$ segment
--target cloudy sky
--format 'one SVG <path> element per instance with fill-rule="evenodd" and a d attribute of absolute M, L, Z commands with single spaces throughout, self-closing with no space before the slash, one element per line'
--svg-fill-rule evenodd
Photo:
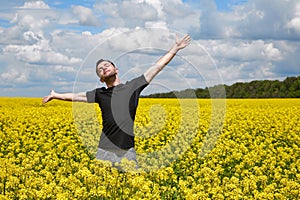
<path fill-rule="evenodd" d="M 229 85 L 236 82 L 266 79 L 271 80 L 275 79 L 282 80 L 288 76 L 298 76 L 300 72 L 300 0 L 149 0 L 46 0 L 42 1 L 24 0 L 1 1 L 0 24 L 0 96 L 24 96 L 41 97 L 47 95 L 52 88 L 59 92 L 86 91 L 102 85 L 95 74 L 95 62 L 101 58 L 110 59 L 118 66 L 122 83 L 141 74 L 172 46 L 175 41 L 176 33 L 180 38 L 185 34 L 190 34 L 192 38 L 191 45 L 179 52 L 172 62 L 156 77 L 151 86 L 146 89 L 144 93 L 162 92 L 192 88 L 204 87 L 222 83 Z"/>

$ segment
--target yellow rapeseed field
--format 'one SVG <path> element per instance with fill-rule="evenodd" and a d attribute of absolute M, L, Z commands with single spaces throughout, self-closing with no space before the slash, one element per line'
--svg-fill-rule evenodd
<path fill-rule="evenodd" d="M 41 98 L 0 98 L 0 199 L 300 199 L 300 99 L 226 99 L 226 111 L 218 123 L 223 127 L 211 128 L 217 118 L 212 117 L 212 103 L 210 99 L 205 100 L 151 99 L 141 99 L 137 113 L 135 126 L 136 138 L 136 147 L 140 169 L 121 172 L 111 167 L 110 163 L 95 160 L 94 156 L 101 130 L 100 112 L 97 105 L 80 103 L 53 101 L 45 105 L 41 105 Z M 124 161 L 118 165 L 130 169 L 131 163 Z M 218 134 L 211 134 L 214 129 Z M 206 139 L 210 133 L 211 140 Z"/>

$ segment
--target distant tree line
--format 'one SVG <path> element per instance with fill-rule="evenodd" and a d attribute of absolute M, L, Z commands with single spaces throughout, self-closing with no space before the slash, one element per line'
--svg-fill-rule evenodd
<path fill-rule="evenodd" d="M 230 86 L 224 85 L 219 85 L 211 87 L 202 88 L 194 89 L 188 89 L 180 91 L 175 91 L 164 93 L 156 93 L 141 97 L 156 98 L 300 98 L 300 76 L 296 77 L 287 77 L 284 81 L 272 80 L 257 80 L 246 83 L 242 82 L 238 82 Z"/>

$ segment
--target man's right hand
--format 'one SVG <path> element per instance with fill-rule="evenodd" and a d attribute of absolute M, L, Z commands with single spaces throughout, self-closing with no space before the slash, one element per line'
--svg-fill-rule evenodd
<path fill-rule="evenodd" d="M 50 101 L 54 98 L 55 92 L 54 90 L 51 90 L 50 94 L 44 97 L 42 101 L 43 105 L 44 104 Z"/>

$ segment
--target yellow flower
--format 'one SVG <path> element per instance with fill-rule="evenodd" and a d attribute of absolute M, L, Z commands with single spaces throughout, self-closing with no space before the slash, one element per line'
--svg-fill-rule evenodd
<path fill-rule="evenodd" d="M 136 147 L 140 167 L 137 171 L 133 163 L 124 159 L 118 164 L 125 169 L 123 174 L 114 168 L 110 162 L 94 160 L 101 131 L 101 112 L 97 106 L 89 104 L 53 101 L 46 106 L 40 106 L 40 99 L 28 98 L 0 98 L 0 198 L 12 199 L 16 198 L 21 199 L 50 198 L 57 199 L 163 199 L 224 199 L 228 198 L 245 199 L 257 198 L 278 199 L 295 199 L 299 197 L 300 180 L 299 141 L 300 101 L 296 99 L 232 99 L 226 100 L 226 117 L 220 134 L 215 144 L 215 136 L 204 141 L 209 132 L 211 124 L 215 125 L 221 122 L 213 116 L 211 100 L 201 99 L 141 99 L 139 105 L 136 117 L 135 131 L 136 135 Z"/>

